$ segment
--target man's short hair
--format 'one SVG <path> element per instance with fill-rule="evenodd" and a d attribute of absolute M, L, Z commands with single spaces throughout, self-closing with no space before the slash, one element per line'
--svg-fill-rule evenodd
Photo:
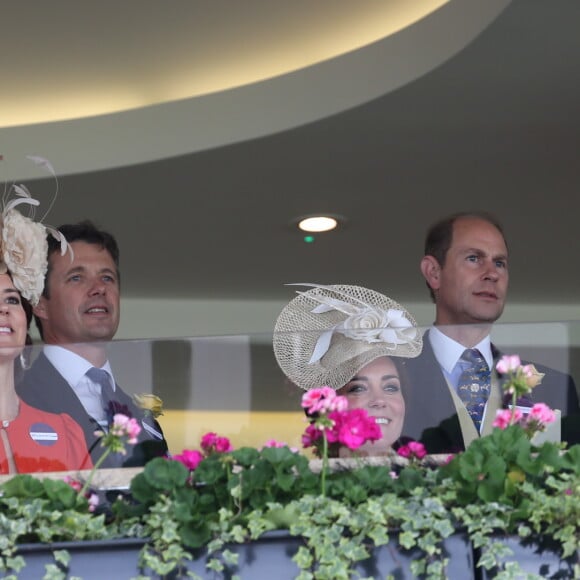
<path fill-rule="evenodd" d="M 461 212 L 455 213 L 441 219 L 435 223 L 429 228 L 425 239 L 424 254 L 425 256 L 429 255 L 434 257 L 442 268 L 444 267 L 448 251 L 452 244 L 454 227 L 456 221 L 465 218 L 470 218 L 479 219 L 487 222 L 496 228 L 502 236 L 507 248 L 507 244 L 502 226 L 495 216 L 489 213 L 481 211 L 473 211 L 471 212 Z M 435 301 L 435 294 L 427 282 L 427 284 L 432 300 Z"/>
<path fill-rule="evenodd" d="M 119 264 L 119 249 L 118 244 L 113 235 L 103 230 L 98 229 L 96 225 L 90 220 L 84 220 L 74 224 L 65 224 L 58 227 L 58 229 L 64 236 L 68 243 L 79 242 L 84 242 L 88 244 L 96 245 L 108 252 L 113 260 L 117 270 L 118 279 L 120 279 Z M 48 268 L 45 276 L 43 293 L 42 294 L 46 299 L 50 299 L 49 287 L 48 283 L 52 268 L 50 258 L 55 253 L 61 251 L 60 242 L 51 235 L 47 235 L 48 249 Z M 42 321 L 35 315 L 35 322 L 40 334 L 43 339 Z"/>

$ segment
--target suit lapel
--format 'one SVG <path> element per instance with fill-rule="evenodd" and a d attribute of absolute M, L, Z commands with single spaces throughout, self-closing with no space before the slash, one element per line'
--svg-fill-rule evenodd
<path fill-rule="evenodd" d="M 409 359 L 407 364 L 410 386 L 408 390 L 405 426 L 404 433 L 418 440 L 423 430 L 428 427 L 437 425 L 455 413 L 455 407 L 447 383 L 433 352 L 426 332 L 423 341 L 423 350 L 420 356 L 415 359 Z"/>

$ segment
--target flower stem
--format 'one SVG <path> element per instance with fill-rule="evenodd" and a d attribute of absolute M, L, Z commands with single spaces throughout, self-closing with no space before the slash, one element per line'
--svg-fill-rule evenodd
<path fill-rule="evenodd" d="M 517 399 L 517 394 L 515 388 L 514 391 L 512 395 L 512 404 L 510 422 L 509 424 L 512 425 L 515 423 L 515 415 Z"/>
<path fill-rule="evenodd" d="M 326 494 L 326 474 L 328 467 L 328 443 L 325 429 L 322 433 L 323 437 L 322 465 L 321 478 L 321 494 L 324 498 Z"/>
<path fill-rule="evenodd" d="M 111 447 L 107 447 L 104 452 L 101 456 L 97 461 L 89 474 L 88 478 L 79 492 L 78 491 L 77 497 L 84 497 L 85 493 L 89 488 L 92 481 L 97 470 L 102 464 L 111 451 Z"/>

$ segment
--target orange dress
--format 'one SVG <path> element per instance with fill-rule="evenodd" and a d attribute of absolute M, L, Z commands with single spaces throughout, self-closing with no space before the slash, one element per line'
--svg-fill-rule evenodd
<path fill-rule="evenodd" d="M 13 421 L 0 423 L 0 474 L 15 473 L 27 473 L 91 469 L 93 465 L 85 441 L 82 429 L 71 417 L 65 414 L 53 414 L 31 407 L 20 399 L 19 414 Z"/>

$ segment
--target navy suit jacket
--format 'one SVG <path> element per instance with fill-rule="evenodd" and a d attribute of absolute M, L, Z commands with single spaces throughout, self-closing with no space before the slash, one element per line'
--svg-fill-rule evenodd
<path fill-rule="evenodd" d="M 20 398 L 32 406 L 51 413 L 66 413 L 80 425 L 84 432 L 87 445 L 94 464 L 99 459 L 104 450 L 94 432 L 102 427 L 88 415 L 79 399 L 70 386 L 50 362 L 41 352 L 29 370 L 25 372 L 17 386 L 17 392 Z M 136 445 L 127 445 L 126 455 L 110 453 L 101 467 L 128 467 L 141 466 L 154 457 L 166 455 L 168 448 L 160 426 L 152 417 L 148 417 L 133 402 L 131 398 L 116 384 L 115 394 L 116 398 L 115 406 L 117 411 L 137 419 L 142 428 Z M 157 431 L 161 437 L 157 437 L 151 430 Z"/>
<path fill-rule="evenodd" d="M 406 365 L 409 382 L 409 386 L 406 392 L 406 413 L 403 434 L 421 441 L 429 453 L 455 453 L 465 449 L 464 441 L 459 422 L 446 380 L 433 352 L 427 332 L 423 340 L 423 351 L 419 357 L 407 360 Z M 580 443 L 580 411 L 576 387 L 570 375 L 536 364 L 537 370 L 545 375 L 541 383 L 532 392 L 533 402 L 543 402 L 562 411 L 562 440 L 570 444 Z M 492 353 L 495 361 L 500 358 L 501 354 L 492 344 Z"/>

